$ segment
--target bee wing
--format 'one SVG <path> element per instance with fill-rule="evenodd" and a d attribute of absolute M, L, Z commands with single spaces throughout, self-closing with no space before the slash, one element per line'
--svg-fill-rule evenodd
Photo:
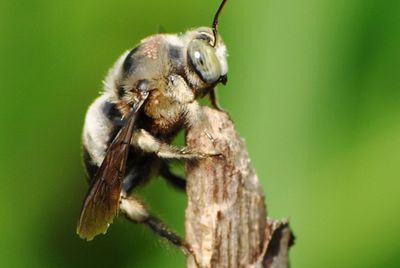
<path fill-rule="evenodd" d="M 95 176 L 86 196 L 84 201 L 77 228 L 77 232 L 80 237 L 87 240 L 91 240 L 97 235 L 101 233 L 105 233 L 112 222 L 114 218 L 118 214 L 119 208 L 120 195 L 122 187 L 122 181 L 125 174 L 127 158 L 132 135 L 139 108 L 143 103 L 147 95 L 136 105 L 129 115 L 126 123 L 121 129 L 107 150 L 105 157 Z"/>

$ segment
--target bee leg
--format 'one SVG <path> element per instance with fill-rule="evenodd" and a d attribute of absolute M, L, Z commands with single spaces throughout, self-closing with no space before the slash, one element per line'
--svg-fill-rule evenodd
<path fill-rule="evenodd" d="M 189 126 L 201 124 L 203 125 L 204 133 L 214 144 L 215 140 L 211 134 L 210 129 L 210 125 L 208 121 L 204 117 L 202 108 L 199 103 L 195 101 L 195 97 L 191 88 L 187 84 L 184 78 L 178 75 L 174 74 L 168 77 L 168 83 L 167 90 L 166 94 L 171 98 L 185 106 L 186 113 L 186 124 Z M 214 90 L 213 88 L 212 92 L 214 97 L 210 97 L 214 100 L 213 105 L 218 108 L 219 106 Z"/>
<path fill-rule="evenodd" d="M 204 133 L 210 141 L 214 144 L 215 140 L 211 133 L 211 127 L 210 123 L 204 115 L 203 112 L 202 108 L 198 102 L 195 101 L 186 105 L 186 121 L 188 122 L 188 126 L 189 128 L 195 125 L 198 126 L 200 125 L 203 130 Z"/>
<path fill-rule="evenodd" d="M 162 142 L 157 139 L 144 129 L 138 129 L 133 136 L 132 141 L 132 145 L 137 146 L 145 152 L 150 153 L 156 153 L 159 157 L 163 158 L 186 159 L 192 159 L 205 158 L 211 156 L 217 156 L 221 154 L 214 152 L 198 152 L 186 147 L 179 148 L 169 144 Z"/>
<path fill-rule="evenodd" d="M 120 209 L 127 219 L 133 222 L 137 223 L 141 223 L 145 224 L 157 234 L 166 239 L 171 243 L 179 248 L 187 255 L 193 252 L 190 246 L 178 235 L 172 231 L 164 224 L 162 220 L 155 216 L 150 214 L 143 204 L 136 198 L 132 196 L 126 197 L 122 195 L 120 203 Z"/>
<path fill-rule="evenodd" d="M 209 94 L 209 96 L 211 103 L 212 107 L 222 112 L 225 112 L 225 110 L 221 107 L 219 102 L 218 100 L 218 96 L 216 90 L 216 88 L 215 88 L 211 89 L 211 90 Z"/>
<path fill-rule="evenodd" d="M 160 175 L 168 181 L 171 185 L 180 190 L 185 191 L 186 189 L 186 180 L 179 176 L 172 173 L 168 164 L 164 161 L 160 169 Z"/>
<path fill-rule="evenodd" d="M 173 244 L 178 247 L 183 251 L 185 255 L 188 255 L 193 253 L 193 251 L 187 242 L 185 241 L 178 235 L 169 229 L 162 221 L 162 220 L 155 216 L 151 215 L 142 222 L 146 224 L 153 230 L 153 231 Z"/>

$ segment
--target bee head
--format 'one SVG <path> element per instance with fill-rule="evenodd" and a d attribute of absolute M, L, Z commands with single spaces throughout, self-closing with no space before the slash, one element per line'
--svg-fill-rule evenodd
<path fill-rule="evenodd" d="M 205 85 L 210 86 L 214 85 L 219 82 L 226 83 L 227 71 L 228 71 L 226 46 L 219 35 L 216 41 L 211 28 L 202 27 L 189 32 L 190 40 L 188 41 L 187 52 L 187 59 L 189 67 Z"/>
<path fill-rule="evenodd" d="M 218 32 L 218 19 L 221 12 L 227 1 L 228 0 L 223 0 L 220 5 L 214 17 L 212 28 L 204 27 L 195 29 L 186 33 L 185 36 L 187 47 L 187 54 L 186 56 L 188 65 L 190 69 L 187 73 L 187 76 L 194 86 L 199 89 L 202 88 L 213 88 L 218 83 L 227 84 L 227 78 L 228 67 L 227 62 L 227 52 L 226 47 Z"/>

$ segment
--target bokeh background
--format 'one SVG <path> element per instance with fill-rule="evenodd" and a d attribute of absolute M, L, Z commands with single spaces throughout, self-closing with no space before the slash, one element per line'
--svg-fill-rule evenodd
<path fill-rule="evenodd" d="M 219 90 L 222 106 L 230 112 L 239 132 L 246 140 L 252 160 L 266 192 L 269 214 L 275 218 L 289 217 L 297 239 L 290 256 L 293 267 L 400 267 L 400 162 L 400 1 L 396 0 L 273 0 L 241 1 L 230 0 L 220 19 L 220 30 L 229 49 L 229 84 Z M 180 32 L 195 26 L 210 25 L 219 1 L 143 1 L 125 0 L 105 1 L 83 0 L 60 1 L 42 0 L 0 0 L 0 203 L 1 209 L 0 232 L 0 267 L 185 267 L 185 260 L 181 253 L 156 237 L 145 227 L 128 223 L 121 219 L 111 226 L 107 235 L 98 237 L 90 243 L 80 240 L 74 232 L 83 197 L 87 189 L 80 157 L 80 138 L 85 110 L 101 89 L 101 82 L 107 70 L 122 52 L 134 46 L 142 38 L 157 32 L 158 25 L 162 25 L 168 32 Z M 173 229 L 183 234 L 185 195 L 167 187 L 163 180 L 157 179 L 139 193 Z"/>

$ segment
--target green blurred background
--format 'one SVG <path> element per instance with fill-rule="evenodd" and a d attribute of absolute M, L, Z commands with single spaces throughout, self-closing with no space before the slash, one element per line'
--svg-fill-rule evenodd
<path fill-rule="evenodd" d="M 255 167 L 266 192 L 269 214 L 278 218 L 288 216 L 297 237 L 296 244 L 290 254 L 293 267 L 400 267 L 400 194 L 400 0 L 294 0 L 240 1 L 230 0 L 220 19 L 220 30 L 229 49 L 229 84 L 219 90 L 222 106 L 230 112 L 241 135 L 245 138 Z M 101 82 L 107 70 L 121 53 L 135 45 L 141 38 L 155 33 L 159 24 L 171 32 L 179 32 L 195 26 L 209 25 L 220 1 L 141 1 L 125 0 L 105 1 L 83 0 L 62 1 L 40 0 L 0 0 L 0 123 L 0 200 L 2 216 L 0 222 L 0 267 L 185 267 L 185 261 L 181 253 L 157 238 L 145 227 L 118 220 L 105 236 L 100 236 L 90 243 L 80 240 L 74 232 L 83 197 L 87 189 L 80 157 L 80 137 L 85 110 L 101 89 Z M 140 191 L 141 195 L 174 229 L 183 234 L 185 196 L 166 186 L 164 180 L 155 180 L 145 189 Z"/>

